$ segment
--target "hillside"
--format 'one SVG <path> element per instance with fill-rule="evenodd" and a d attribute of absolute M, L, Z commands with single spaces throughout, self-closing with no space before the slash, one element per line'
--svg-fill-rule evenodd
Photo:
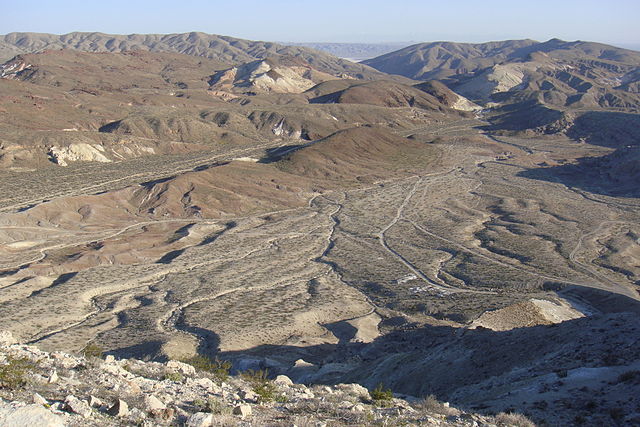
<path fill-rule="evenodd" d="M 271 42 L 253 41 L 229 37 L 195 32 L 179 34 L 146 34 L 114 35 L 99 33 L 87 33 L 76 32 L 62 35 L 35 33 L 11 33 L 0 37 L 0 59 L 9 59 L 17 54 L 66 49 L 90 52 L 110 52 L 147 51 L 161 53 L 178 53 L 211 59 L 230 64 L 238 64 L 275 56 L 286 56 L 297 57 L 307 62 L 320 71 L 338 76 L 342 75 L 365 79 L 382 78 L 383 74 L 369 67 L 338 58 L 326 53 L 302 46 L 287 46 Z"/>
<path fill-rule="evenodd" d="M 542 43 L 526 40 L 473 44 L 441 42 L 415 45 L 364 62 L 379 70 L 416 79 L 441 79 L 453 90 L 469 99 L 483 103 L 491 102 L 510 103 L 532 100 L 558 107 L 585 108 L 616 108 L 629 111 L 639 111 L 640 99 L 637 95 L 637 71 L 640 64 L 640 53 L 603 44 L 588 42 L 569 42 L 553 39 Z"/>
<path fill-rule="evenodd" d="M 228 376 L 228 366 L 205 358 L 197 358 L 185 361 L 148 362 L 132 359 L 116 359 L 111 355 L 102 355 L 98 346 L 87 347 L 84 356 L 59 352 L 47 353 L 33 347 L 16 344 L 9 332 L 3 331 L 0 346 L 0 423 L 5 426 L 37 426 L 60 427 L 64 426 L 179 425 L 202 427 L 217 425 L 294 425 L 311 422 L 341 426 L 368 423 L 379 425 L 426 422 L 444 427 L 492 423 L 504 427 L 529 421 L 521 415 L 500 414 L 496 417 L 487 417 L 459 410 L 435 399 L 419 399 L 408 396 L 395 396 L 383 389 L 376 393 L 356 384 L 342 384 L 334 386 L 307 386 L 294 383 L 283 374 L 272 379 L 262 375 L 267 371 L 246 372 L 241 375 Z"/>
<path fill-rule="evenodd" d="M 546 42 L 539 42 L 527 39 L 491 42 L 475 44 L 467 43 L 439 42 L 417 44 L 363 62 L 363 63 L 386 73 L 401 75 L 418 80 L 435 79 L 442 79 L 459 74 L 469 74 L 497 64 L 526 61 L 535 53 L 542 53 L 551 58 L 562 61 L 608 61 L 619 62 L 625 65 L 636 66 L 640 65 L 640 52 L 615 47 L 598 43 L 577 41 L 567 42 L 557 39 L 552 39 Z"/>

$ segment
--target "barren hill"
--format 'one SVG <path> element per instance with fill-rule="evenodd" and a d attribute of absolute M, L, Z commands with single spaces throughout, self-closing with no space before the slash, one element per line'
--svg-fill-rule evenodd
<path fill-rule="evenodd" d="M 579 41 L 567 42 L 557 39 L 552 39 L 546 42 L 539 42 L 527 39 L 491 42 L 475 44 L 465 43 L 439 42 L 416 44 L 397 51 L 364 61 L 363 63 L 386 73 L 403 75 L 410 78 L 422 80 L 429 79 L 442 79 L 458 74 L 469 74 L 500 63 L 520 62 L 528 60 L 537 52 L 557 60 L 566 61 L 582 60 L 587 61 L 608 61 L 619 62 L 625 65 L 636 66 L 640 65 L 640 53 L 634 51 L 597 43 Z"/>
<path fill-rule="evenodd" d="M 184 54 L 212 59 L 230 64 L 237 64 L 283 55 L 300 58 L 309 63 L 318 70 L 334 75 L 344 75 L 367 79 L 382 78 L 383 74 L 369 67 L 338 58 L 327 53 L 300 46 L 287 46 L 271 42 L 253 41 L 196 32 L 177 34 L 146 34 L 114 35 L 99 33 L 89 33 L 75 32 L 62 35 L 35 33 L 11 33 L 0 37 L 0 58 L 7 59 L 21 53 L 40 52 L 47 50 L 69 49 L 90 52 L 110 52 L 143 51 Z"/>

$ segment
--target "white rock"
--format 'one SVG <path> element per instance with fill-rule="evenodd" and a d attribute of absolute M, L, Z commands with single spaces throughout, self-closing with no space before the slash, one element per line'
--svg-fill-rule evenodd
<path fill-rule="evenodd" d="M 242 399 L 246 401 L 257 402 L 259 397 L 256 393 L 251 390 L 242 390 L 238 392 L 238 396 Z"/>
<path fill-rule="evenodd" d="M 351 409 L 351 411 L 356 412 L 362 412 L 366 409 L 364 405 L 360 404 L 355 404 Z"/>
<path fill-rule="evenodd" d="M 288 377 L 284 375 L 278 375 L 274 380 L 275 383 L 287 386 L 289 386 L 293 385 L 293 381 Z"/>
<path fill-rule="evenodd" d="M 56 383 L 59 379 L 59 378 L 55 369 L 50 373 L 48 380 L 48 383 L 51 384 Z"/>
<path fill-rule="evenodd" d="M 147 411 L 158 411 L 166 409 L 166 405 L 159 399 L 155 396 L 154 395 L 150 395 L 145 397 L 145 403 Z"/>
<path fill-rule="evenodd" d="M 39 394 L 38 393 L 34 393 L 32 397 L 33 403 L 39 405 L 43 405 L 48 404 L 48 401 Z"/>
<path fill-rule="evenodd" d="M 119 399 L 115 403 L 107 412 L 110 415 L 118 417 L 123 417 L 128 415 L 129 414 L 129 410 L 128 405 L 125 401 Z"/>
<path fill-rule="evenodd" d="M 65 409 L 76 414 L 80 415 L 85 418 L 89 418 L 92 412 L 90 406 L 85 402 L 72 395 L 68 395 L 65 399 Z"/>
<path fill-rule="evenodd" d="M 172 370 L 181 372 L 186 375 L 194 375 L 196 371 L 195 368 L 191 365 L 181 362 L 172 360 L 168 362 L 167 363 L 167 368 L 172 369 Z"/>
<path fill-rule="evenodd" d="M 240 415 L 242 419 L 252 414 L 252 409 L 250 405 L 239 405 L 235 407 L 234 406 L 233 413 L 235 415 Z"/>
<path fill-rule="evenodd" d="M 336 387 L 340 390 L 349 394 L 367 399 L 370 399 L 370 395 L 368 390 L 364 387 L 358 384 L 338 384 Z"/>
<path fill-rule="evenodd" d="M 17 343 L 17 342 L 10 331 L 2 330 L 4 331 L 0 331 L 0 345 L 7 346 L 12 345 Z"/>
<path fill-rule="evenodd" d="M 89 406 L 97 408 L 97 407 L 101 407 L 103 404 L 103 402 L 98 398 L 92 395 L 90 395 L 88 400 Z"/>
<path fill-rule="evenodd" d="M 115 357 L 112 355 L 107 355 L 104 360 L 105 363 L 114 363 L 115 361 Z"/>
<path fill-rule="evenodd" d="M 213 414 L 209 413 L 198 412 L 190 416 L 187 421 L 186 424 L 187 427 L 208 427 L 212 426 L 213 422 Z"/>
<path fill-rule="evenodd" d="M 19 406 L 0 402 L 0 425 L 10 427 L 29 427 L 33 426 L 42 427 L 64 427 L 63 418 L 52 413 L 40 405 L 35 404 L 23 406 Z"/>

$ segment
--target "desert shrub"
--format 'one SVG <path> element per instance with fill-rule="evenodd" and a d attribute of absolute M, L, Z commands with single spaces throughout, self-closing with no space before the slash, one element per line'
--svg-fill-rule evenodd
<path fill-rule="evenodd" d="M 283 403 L 287 400 L 286 396 L 278 393 L 278 388 L 268 379 L 268 370 L 252 370 L 250 369 L 241 373 L 241 377 L 252 385 L 253 392 L 257 394 L 259 403 L 275 401 Z"/>
<path fill-rule="evenodd" d="M 182 361 L 191 365 L 198 370 L 212 373 L 218 380 L 223 381 L 227 379 L 229 375 L 229 372 L 232 366 L 231 362 L 201 355 L 197 355 L 190 358 L 182 360 Z"/>
<path fill-rule="evenodd" d="M 393 394 L 390 388 L 385 389 L 382 383 L 379 383 L 370 393 L 372 399 L 376 402 L 387 402 L 393 400 Z"/>
<path fill-rule="evenodd" d="M 166 380 L 168 380 L 176 382 L 181 382 L 183 379 L 184 378 L 182 374 L 178 372 L 166 372 L 163 378 Z"/>
<path fill-rule="evenodd" d="M 258 396 L 258 401 L 262 403 L 263 402 L 271 402 L 282 397 L 278 395 L 276 386 L 270 382 L 265 382 L 260 384 L 254 385 L 253 390 Z"/>
<path fill-rule="evenodd" d="M 207 400 L 207 402 L 203 412 L 207 412 L 218 415 L 232 415 L 232 408 L 225 404 L 225 402 L 213 397 Z"/>
<path fill-rule="evenodd" d="M 269 381 L 268 376 L 268 370 L 257 370 L 249 369 L 244 371 L 240 374 L 241 378 L 253 385 L 261 384 Z"/>
<path fill-rule="evenodd" d="M 103 357 L 104 349 L 100 346 L 94 343 L 89 343 L 81 350 L 81 354 L 86 358 L 101 358 Z"/>
<path fill-rule="evenodd" d="M 27 382 L 27 375 L 34 370 L 36 366 L 35 363 L 26 358 L 16 358 L 8 356 L 5 364 L 0 367 L 0 387 L 12 390 L 24 386 Z"/>
<path fill-rule="evenodd" d="M 434 395 L 429 395 L 417 405 L 417 407 L 427 412 L 445 415 L 455 415 L 459 413 L 457 409 L 449 407 L 442 402 L 437 399 Z"/>
<path fill-rule="evenodd" d="M 525 416 L 521 414 L 515 413 L 506 413 L 502 412 L 495 416 L 496 423 L 500 426 L 527 427 L 536 427 L 535 423 L 530 420 Z"/>

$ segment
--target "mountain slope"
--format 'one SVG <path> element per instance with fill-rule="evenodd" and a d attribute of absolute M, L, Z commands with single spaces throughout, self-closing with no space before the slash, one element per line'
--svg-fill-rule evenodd
<path fill-rule="evenodd" d="M 384 74 L 366 66 L 338 58 L 329 54 L 305 47 L 293 46 L 286 46 L 271 42 L 253 41 L 196 32 L 177 34 L 147 34 L 113 35 L 95 32 L 91 33 L 74 32 L 62 35 L 39 33 L 11 33 L 0 37 L 0 59 L 8 59 L 20 53 L 40 52 L 46 50 L 70 49 L 91 52 L 122 52 L 135 50 L 142 51 L 178 53 L 214 59 L 232 65 L 269 57 L 285 55 L 302 59 L 321 71 L 334 75 L 368 79 L 381 78 Z"/>
<path fill-rule="evenodd" d="M 361 62 L 385 73 L 396 74 L 419 80 L 440 79 L 459 73 L 468 73 L 491 66 L 504 60 L 517 50 L 536 44 L 534 40 L 511 40 L 478 44 L 445 42 L 439 42 L 416 44 L 397 51 Z"/>

